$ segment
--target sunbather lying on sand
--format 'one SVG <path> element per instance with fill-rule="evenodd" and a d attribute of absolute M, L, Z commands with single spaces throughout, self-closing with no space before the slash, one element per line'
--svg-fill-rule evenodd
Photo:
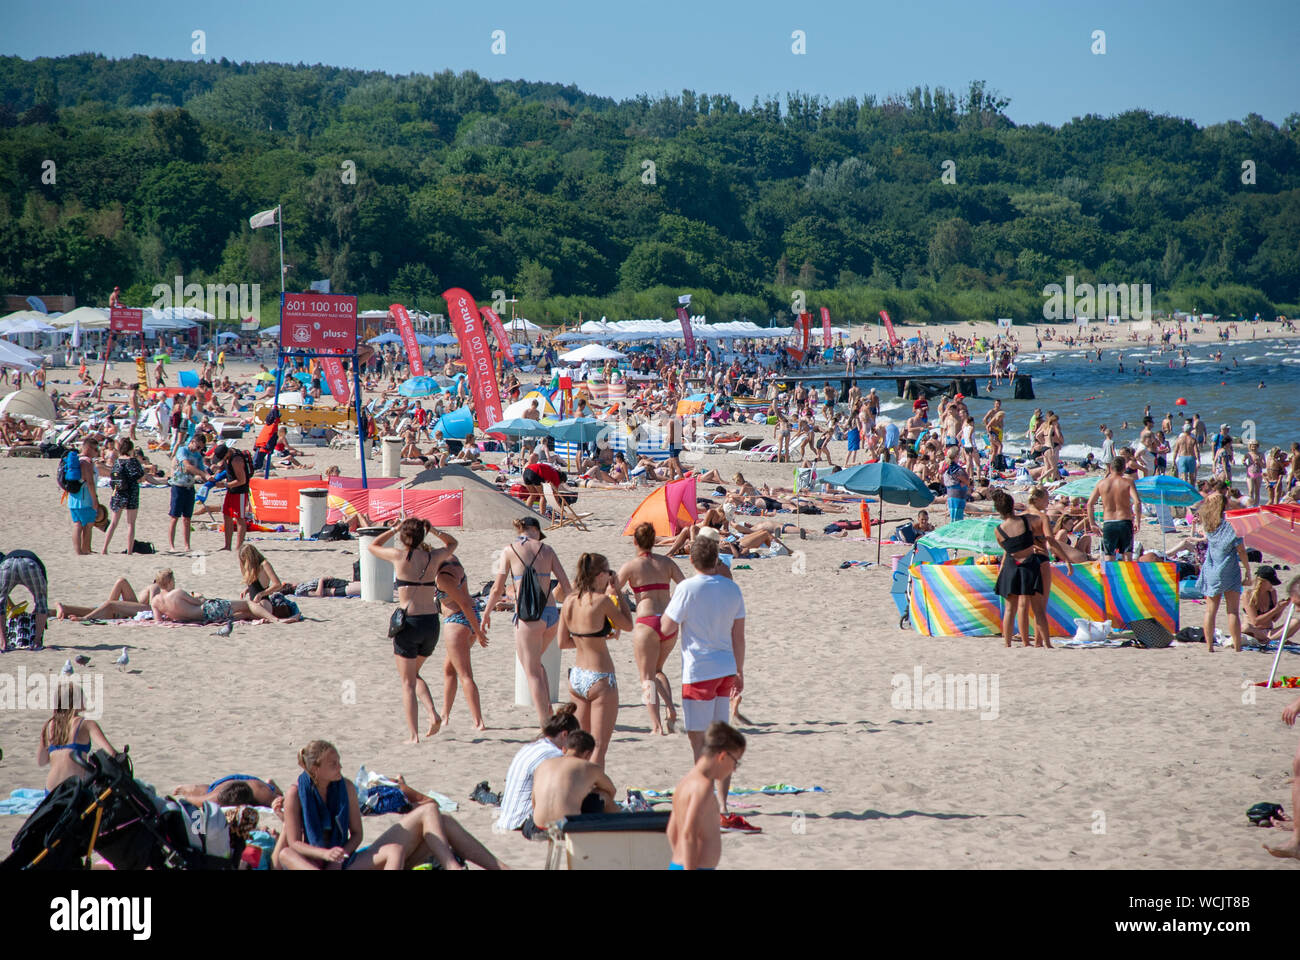
<path fill-rule="evenodd" d="M 195 803 L 214 802 L 221 806 L 238 806 L 252 804 L 268 807 L 284 794 L 272 779 L 263 780 L 245 775 L 237 774 L 222 777 L 209 784 L 191 784 L 178 786 L 172 791 L 173 796 L 186 798 Z"/>
<path fill-rule="evenodd" d="M 133 617 L 138 613 L 150 609 L 151 600 L 156 596 L 176 588 L 173 572 L 168 568 L 158 571 L 153 582 L 138 596 L 126 578 L 119 578 L 111 590 L 107 601 L 94 608 L 61 603 L 56 604 L 56 618 L 77 621 L 85 619 L 117 619 Z"/>
<path fill-rule="evenodd" d="M 294 622 L 302 619 L 301 615 L 284 608 L 282 617 L 266 602 L 217 599 L 211 599 L 189 593 L 179 588 L 157 594 L 152 600 L 150 606 L 157 620 L 185 623 L 216 624 L 237 620 L 244 621 L 263 619 L 278 622 Z"/>

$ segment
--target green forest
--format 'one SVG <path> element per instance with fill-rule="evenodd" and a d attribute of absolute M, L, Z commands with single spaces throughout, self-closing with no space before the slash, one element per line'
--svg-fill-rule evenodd
<path fill-rule="evenodd" d="M 1156 308 L 1271 316 L 1300 310 L 1300 113 L 1278 126 L 1256 115 L 1203 128 L 1188 120 L 1139 111 L 1021 127 L 1007 119 L 1008 97 L 976 81 L 964 92 L 924 88 L 834 101 L 799 91 L 742 106 L 727 95 L 690 92 L 617 101 L 558 84 L 486 80 L 473 73 L 398 76 L 320 66 L 107 58 L 86 54 L 52 59 L 0 58 L 0 293 L 74 294 L 80 303 L 103 305 L 115 284 L 130 305 L 148 305 L 155 283 L 260 283 L 264 323 L 275 322 L 279 272 L 276 229 L 250 230 L 248 216 L 283 203 L 288 290 L 324 277 L 371 308 L 395 301 L 442 313 L 441 290 L 458 285 L 485 301 L 498 289 L 517 299 L 516 312 L 540 323 L 670 316 L 677 293 L 693 293 L 693 309 L 715 320 L 787 321 L 794 291 L 804 290 L 809 307 L 828 306 L 835 322 L 873 320 L 882 307 L 903 322 L 1042 317 L 1044 285 L 1055 283 L 1151 283 Z"/>

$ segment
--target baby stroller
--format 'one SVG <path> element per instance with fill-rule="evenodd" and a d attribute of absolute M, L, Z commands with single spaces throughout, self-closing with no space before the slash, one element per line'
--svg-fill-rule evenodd
<path fill-rule="evenodd" d="M 87 869 L 96 851 L 116 869 L 235 869 L 239 863 L 244 841 L 232 835 L 219 806 L 207 802 L 199 808 L 182 800 L 160 799 L 151 789 L 135 780 L 127 750 L 114 756 L 100 750 L 85 761 L 94 774 L 88 780 L 67 779 L 50 793 L 13 839 L 11 856 L 0 862 L 0 871 Z"/>
<path fill-rule="evenodd" d="M 908 553 L 899 558 L 897 566 L 893 573 L 890 593 L 900 614 L 899 629 L 907 629 L 910 625 L 909 588 L 910 582 L 910 568 L 917 563 L 928 562 L 942 562 L 949 559 L 949 551 L 945 549 L 936 549 L 925 547 L 916 541 Z"/>

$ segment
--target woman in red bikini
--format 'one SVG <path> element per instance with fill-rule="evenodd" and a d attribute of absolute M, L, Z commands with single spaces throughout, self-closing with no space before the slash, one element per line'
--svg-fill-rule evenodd
<path fill-rule="evenodd" d="M 633 646 L 641 681 L 642 699 L 650 714 L 653 732 L 659 734 L 672 733 L 677 716 L 673 705 L 671 688 L 663 671 L 664 665 L 675 644 L 676 632 L 665 636 L 661 631 L 661 616 L 669 604 L 671 583 L 683 581 L 684 575 L 671 557 L 653 554 L 656 536 L 654 525 L 642 522 L 633 532 L 638 556 L 623 565 L 618 573 L 615 588 L 619 593 L 629 586 L 636 598 L 636 615 L 633 633 Z M 667 731 L 661 722 L 659 709 L 660 698 L 667 704 Z"/>

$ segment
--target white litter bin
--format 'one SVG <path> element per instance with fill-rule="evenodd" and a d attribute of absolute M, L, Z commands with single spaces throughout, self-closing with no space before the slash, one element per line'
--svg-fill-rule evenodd
<path fill-rule="evenodd" d="M 402 441 L 400 437 L 384 437 L 382 451 L 382 466 L 381 475 L 386 478 L 401 478 L 401 457 Z"/>
<path fill-rule="evenodd" d="M 547 675 L 551 703 L 558 703 L 558 689 L 561 666 L 561 657 L 557 638 L 553 639 L 542 654 L 541 661 Z M 515 702 L 517 706 L 532 707 L 533 703 L 526 674 L 522 665 L 516 655 L 515 664 Z"/>
<path fill-rule="evenodd" d="M 309 539 L 318 534 L 325 524 L 328 508 L 328 488 L 301 488 L 299 492 L 299 527 L 300 539 Z"/>
<path fill-rule="evenodd" d="M 393 602 L 395 572 L 392 563 L 376 557 L 369 551 L 368 546 L 380 535 L 387 532 L 388 528 L 382 527 L 360 528 L 357 533 L 359 539 L 360 553 L 361 597 L 363 601 L 387 603 Z"/>

